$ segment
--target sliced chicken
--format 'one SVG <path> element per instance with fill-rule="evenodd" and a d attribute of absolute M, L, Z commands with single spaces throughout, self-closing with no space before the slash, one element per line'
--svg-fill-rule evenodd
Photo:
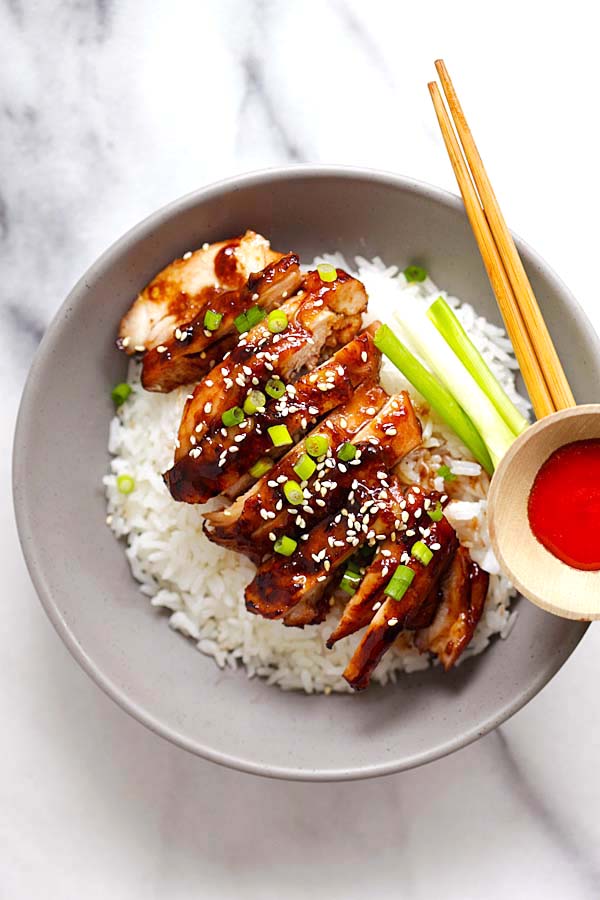
<path fill-rule="evenodd" d="M 460 546 L 453 560 L 440 587 L 440 603 L 432 623 L 429 627 L 418 632 L 416 642 L 420 650 L 435 653 L 446 671 L 452 667 L 469 643 L 482 614 L 489 584 L 489 576 L 471 559 L 467 549 Z"/>
<path fill-rule="evenodd" d="M 268 240 L 252 231 L 247 231 L 243 236 L 212 244 L 176 260 L 164 269 L 145 287 L 121 321 L 117 342 L 118 346 L 129 354 L 147 351 L 169 340 L 178 326 L 182 326 L 208 307 L 211 301 L 222 292 L 242 288 L 252 272 L 259 272 L 282 255 L 272 251 Z"/>
<path fill-rule="evenodd" d="M 287 254 L 258 272 L 251 274 L 243 287 L 221 293 L 214 297 L 208 305 L 210 311 L 220 318 L 218 325 L 213 331 L 205 327 L 205 308 L 190 321 L 179 326 L 169 338 L 146 353 L 143 360 L 142 383 L 146 390 L 168 392 L 183 384 L 199 380 L 221 360 L 228 351 L 232 350 L 239 339 L 239 331 L 234 320 L 255 306 L 259 308 L 266 314 L 296 292 L 302 279 L 299 266 L 299 258 L 294 254 Z"/>
<path fill-rule="evenodd" d="M 289 479 L 299 482 L 299 478 L 294 468 L 304 458 L 308 456 L 306 439 L 299 442 L 258 481 L 228 508 L 206 514 L 204 530 L 208 537 L 215 542 L 244 553 L 256 561 L 272 548 L 272 539 L 268 536 L 295 532 L 297 528 L 306 528 L 306 522 L 314 524 L 329 513 L 333 481 L 328 475 L 326 460 L 331 458 L 333 450 L 346 441 L 352 441 L 373 415 L 381 409 L 388 396 L 380 386 L 369 380 L 358 387 L 348 402 L 339 406 L 315 428 L 309 437 L 324 436 L 329 444 L 328 454 L 317 460 L 314 474 L 301 484 L 311 493 L 327 497 L 327 503 L 311 503 L 312 513 L 290 509 L 283 494 L 282 484 Z M 275 511 L 275 518 L 265 518 L 265 511 Z M 352 479 L 354 467 L 348 467 L 348 473 Z M 342 490 L 339 480 L 335 488 Z M 329 392 L 320 396 L 330 396 Z"/>
<path fill-rule="evenodd" d="M 402 427 L 388 429 L 385 441 L 356 443 L 360 453 L 359 466 L 355 468 L 345 506 L 334 516 L 328 516 L 310 530 L 299 534 L 296 548 L 290 557 L 271 556 L 259 567 L 256 577 L 246 590 L 246 604 L 248 609 L 269 618 L 285 617 L 296 604 L 307 603 L 314 607 L 324 595 L 329 593 L 343 563 L 364 543 L 374 546 L 388 537 L 395 539 L 405 528 L 402 518 L 402 489 L 396 478 L 388 478 L 386 465 L 395 464 L 401 456 L 412 449 L 420 439 L 421 433 L 406 417 L 405 404 L 410 402 L 406 396 L 390 400 L 388 406 L 395 401 L 399 414 L 407 424 Z M 335 467 L 330 470 L 329 478 L 336 482 L 346 474 L 347 465 L 334 458 Z M 378 418 L 384 415 L 385 406 Z"/>
<path fill-rule="evenodd" d="M 372 673 L 385 653 L 404 629 L 407 618 L 415 613 L 429 597 L 431 591 L 449 564 L 458 546 L 458 541 L 454 530 L 444 516 L 439 522 L 432 522 L 429 537 L 424 541 L 434 552 L 430 563 L 426 566 L 409 555 L 408 548 L 401 558 L 401 563 L 414 571 L 414 579 L 400 600 L 394 600 L 382 591 L 376 602 L 381 604 L 378 608 L 343 675 L 347 682 L 356 690 L 362 690 L 368 686 Z"/>
<path fill-rule="evenodd" d="M 263 388 L 275 376 L 288 383 L 312 356 L 318 355 L 329 332 L 319 324 L 313 333 L 298 323 L 302 317 L 307 322 L 330 317 L 325 300 L 315 309 L 305 310 L 305 302 L 298 308 L 296 317 L 282 333 L 263 338 L 254 334 L 260 326 L 250 332 L 247 338 L 258 350 L 241 364 L 237 362 L 239 344 L 228 359 L 199 384 L 184 410 L 173 467 L 164 477 L 174 499 L 197 503 L 226 490 L 233 496 L 246 488 L 250 482 L 247 470 L 265 453 L 276 456 L 286 452 L 287 445 L 275 446 L 267 429 L 277 425 L 285 425 L 293 441 L 332 409 L 349 399 L 354 388 L 377 373 L 380 357 L 369 334 L 349 343 L 325 363 L 294 384 L 288 384 L 284 396 L 266 404 L 264 411 L 249 417 L 236 426 L 223 427 L 222 414 L 231 407 L 242 406 L 250 390 Z M 349 286 L 349 299 L 356 304 L 355 286 Z M 306 301 L 312 308 L 316 297 L 312 293 Z M 335 324 L 344 316 L 335 312 L 332 317 Z"/>
<path fill-rule="evenodd" d="M 388 539 L 379 546 L 372 562 L 366 569 L 357 590 L 346 605 L 342 617 L 326 643 L 330 649 L 336 642 L 354 633 L 369 624 L 383 603 L 382 592 L 416 540 L 427 541 L 431 535 L 432 520 L 427 515 L 428 510 L 435 508 L 439 500 L 439 495 L 435 493 L 425 493 L 417 486 L 411 486 L 398 497 L 398 514 L 405 527 L 400 536 L 394 540 Z"/>

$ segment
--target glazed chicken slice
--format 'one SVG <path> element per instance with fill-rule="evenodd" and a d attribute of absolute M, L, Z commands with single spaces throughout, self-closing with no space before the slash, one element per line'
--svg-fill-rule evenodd
<path fill-rule="evenodd" d="M 264 411 L 248 417 L 238 425 L 227 427 L 219 424 L 208 434 L 196 439 L 200 425 L 195 428 L 190 449 L 183 457 L 178 450 L 174 466 L 164 477 L 174 499 L 197 504 L 224 491 L 232 498 L 248 487 L 252 480 L 249 470 L 263 456 L 277 457 L 283 455 L 289 446 L 332 409 L 349 400 L 357 386 L 364 381 L 373 380 L 379 369 L 380 355 L 374 344 L 371 334 L 367 332 L 347 344 L 314 371 L 289 386 L 281 397 L 266 404 Z M 274 428 L 284 428 L 283 443 L 277 446 L 272 437 Z M 264 387 L 266 379 L 259 380 L 259 387 Z"/>
<path fill-rule="evenodd" d="M 212 319 L 213 330 L 206 328 L 205 317 L 208 312 L 204 309 L 190 321 L 177 327 L 170 338 L 147 352 L 143 358 L 142 385 L 147 390 L 168 392 L 183 384 L 199 380 L 236 345 L 239 339 L 239 330 L 236 325 L 236 320 L 250 309 L 256 307 L 265 315 L 295 293 L 302 279 L 299 266 L 299 258 L 294 254 L 288 254 L 269 264 L 260 272 L 251 274 L 243 287 L 220 293 L 213 298 L 208 305 L 210 314 L 217 318 Z"/>
<path fill-rule="evenodd" d="M 361 454 L 345 505 L 338 513 L 319 522 L 311 531 L 300 534 L 294 551 L 287 559 L 275 554 L 262 563 L 253 582 L 246 588 L 246 605 L 249 610 L 269 618 L 284 617 L 296 605 L 302 603 L 314 608 L 325 594 L 329 594 L 340 567 L 364 542 L 374 547 L 379 542 L 404 530 L 405 526 L 402 520 L 401 497 L 396 489 L 399 484 L 395 478 L 388 479 L 386 464 L 394 464 L 420 441 L 420 428 L 408 423 L 402 428 L 388 429 L 385 442 L 358 444 Z M 329 477 L 337 480 L 345 473 L 338 474 L 340 465 L 346 468 L 345 464 L 336 459 L 336 468 L 331 468 Z"/>
<path fill-rule="evenodd" d="M 353 338 L 359 329 L 362 316 L 367 304 L 367 295 L 361 283 L 340 270 L 334 283 L 315 282 L 314 273 L 308 273 L 304 280 L 302 289 L 292 298 L 281 305 L 280 311 L 285 314 L 288 324 L 281 333 L 272 334 L 266 322 L 261 322 L 240 339 L 231 353 L 198 384 L 189 403 L 185 407 L 179 432 L 179 447 L 175 456 L 176 461 L 188 453 L 199 439 L 199 435 L 221 426 L 221 414 L 229 408 L 242 404 L 251 389 L 262 386 L 272 377 L 278 376 L 285 381 L 293 380 L 303 369 L 313 367 L 322 355 Z"/>
<path fill-rule="evenodd" d="M 117 343 L 119 347 L 129 354 L 144 352 L 168 341 L 178 326 L 182 326 L 208 307 L 209 303 L 222 292 L 242 288 L 252 272 L 259 272 L 282 255 L 272 251 L 268 240 L 252 231 L 247 231 L 243 236 L 212 244 L 176 260 L 164 269 L 145 287 L 121 321 Z"/>
<path fill-rule="evenodd" d="M 425 493 L 416 485 L 403 491 L 397 483 L 392 483 L 391 490 L 398 502 L 399 516 L 406 529 L 393 541 L 389 538 L 378 546 L 376 555 L 370 565 L 366 568 L 356 591 L 346 605 L 341 619 L 326 643 L 330 649 L 336 642 L 354 633 L 369 624 L 382 604 L 382 594 L 397 566 L 403 562 L 412 544 L 418 541 L 427 541 L 431 535 L 432 521 L 427 514 L 429 510 L 436 509 L 439 502 L 439 495 L 435 493 Z"/>
<path fill-rule="evenodd" d="M 372 674 L 384 654 L 393 644 L 400 633 L 405 628 L 407 619 L 415 614 L 429 597 L 431 591 L 448 566 L 458 546 L 456 534 L 446 517 L 437 522 L 432 522 L 429 536 L 424 542 L 434 553 L 428 565 L 424 565 L 409 553 L 409 544 L 405 544 L 405 552 L 401 558 L 401 564 L 411 569 L 414 573 L 412 582 L 401 598 L 397 601 L 382 590 L 375 602 L 379 604 L 367 629 L 343 674 L 347 682 L 356 690 L 366 689 Z"/>
<path fill-rule="evenodd" d="M 416 638 L 416 645 L 422 651 L 429 651 L 437 655 L 446 672 L 452 667 L 469 643 L 482 614 L 489 584 L 489 576 L 471 559 L 467 549 L 460 546 L 440 586 L 439 597 L 439 606 L 431 625 L 419 631 Z"/>
<path fill-rule="evenodd" d="M 272 548 L 272 535 L 279 536 L 305 526 L 307 520 L 313 524 L 326 515 L 331 501 L 331 480 L 328 475 L 327 455 L 314 461 L 315 472 L 302 482 L 294 468 L 307 459 L 310 468 L 310 456 L 307 451 L 307 438 L 297 444 L 228 508 L 206 513 L 204 530 L 208 537 L 215 542 L 245 554 L 257 562 Z M 372 415 L 376 414 L 388 398 L 387 393 L 377 384 L 370 380 L 358 386 L 348 402 L 339 406 L 312 431 L 308 438 L 325 437 L 329 448 L 336 448 L 346 441 L 352 441 Z M 313 493 L 327 495 L 327 504 L 311 504 L 312 513 L 302 512 L 285 502 L 282 485 L 291 478 Z M 265 517 L 266 511 L 275 511 L 275 517 Z"/>

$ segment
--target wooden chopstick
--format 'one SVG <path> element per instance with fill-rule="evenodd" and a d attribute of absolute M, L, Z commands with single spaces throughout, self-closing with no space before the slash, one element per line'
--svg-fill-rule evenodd
<path fill-rule="evenodd" d="M 562 366 L 521 260 L 500 208 L 446 67 L 443 60 L 437 60 L 435 64 L 463 151 L 494 239 L 517 301 L 540 367 L 544 374 L 555 408 L 560 409 L 575 406 L 575 401 Z"/>
<path fill-rule="evenodd" d="M 538 361 L 510 282 L 459 145 L 437 84 L 431 81 L 429 88 L 442 134 L 463 199 L 468 218 L 474 233 L 489 278 L 498 303 L 537 417 L 541 418 L 555 411 L 553 400 Z"/>

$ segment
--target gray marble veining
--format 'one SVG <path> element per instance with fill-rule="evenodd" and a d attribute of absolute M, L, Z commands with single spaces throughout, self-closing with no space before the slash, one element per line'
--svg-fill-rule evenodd
<path fill-rule="evenodd" d="M 11 434 L 22 384 L 42 332 L 74 282 L 113 240 L 152 210 L 191 189 L 245 169 L 291 162 L 336 162 L 394 169 L 455 189 L 425 90 L 435 57 L 444 54 L 452 66 L 508 217 L 564 274 L 596 324 L 600 325 L 593 266 L 597 254 L 595 210 L 600 199 L 594 119 L 596 46 L 585 0 L 573 0 L 567 11 L 546 5 L 542 21 L 531 5 L 506 0 L 492 24 L 467 0 L 410 5 L 379 0 L 152 0 L 0 0 L 0 381 L 3 387 L 0 521 L 4 582 L 0 659 L 8 676 L 0 696 L 4 754 L 0 807 L 6 814 L 0 824 L 0 897 L 16 900 L 91 900 L 204 896 L 217 898 L 344 897 L 454 898 L 584 900 L 600 896 L 597 662 L 600 641 L 594 629 L 548 689 L 498 732 L 453 756 L 419 770 L 367 783 L 319 786 L 270 782 L 223 770 L 186 755 L 148 733 L 109 702 L 76 666 L 45 621 L 21 560 L 10 509 L 9 480 Z M 546 91 L 536 88 L 533 102 L 532 72 L 543 72 Z M 561 103 L 569 128 L 557 127 Z"/>

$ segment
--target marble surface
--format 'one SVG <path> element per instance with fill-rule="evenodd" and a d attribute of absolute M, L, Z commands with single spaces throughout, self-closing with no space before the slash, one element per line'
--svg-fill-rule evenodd
<path fill-rule="evenodd" d="M 273 782 L 228 771 L 187 755 L 140 727 L 102 694 L 73 661 L 47 622 L 30 583 L 17 544 L 9 486 L 12 431 L 23 382 L 40 336 L 69 288 L 108 244 L 154 208 L 200 185 L 243 170 L 289 162 L 339 162 L 392 169 L 454 189 L 453 177 L 438 135 L 426 88 L 435 56 L 444 55 L 456 81 L 508 220 L 556 267 L 599 328 L 600 308 L 593 273 L 597 255 L 598 176 L 596 34 L 588 1 L 572 0 L 567 6 L 508 0 L 495 7 L 466 2 L 414 4 L 351 0 L 215 0 L 211 2 L 108 0 L 0 0 L 0 381 L 2 389 L 0 541 L 4 579 L 0 625 L 2 772 L 0 787 L 0 896 L 4 900 L 179 898 L 379 897 L 428 898 L 594 898 L 600 896 L 600 817 L 598 661 L 600 633 L 595 626 L 551 685 L 506 725 L 460 753 L 419 770 L 370 782 L 318 786 Z"/>

